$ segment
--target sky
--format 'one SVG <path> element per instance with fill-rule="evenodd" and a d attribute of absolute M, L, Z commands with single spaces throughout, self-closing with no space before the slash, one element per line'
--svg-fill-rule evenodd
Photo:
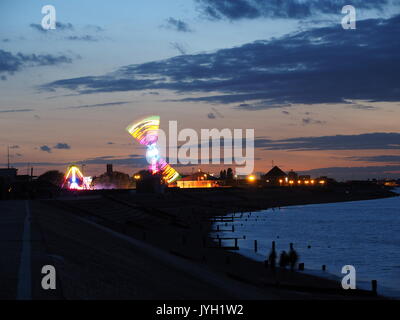
<path fill-rule="evenodd" d="M 128 124 L 147 115 L 160 115 L 162 124 L 166 129 L 169 120 L 177 120 L 179 129 L 255 129 L 255 172 L 267 172 L 274 162 L 286 171 L 291 169 L 303 173 L 332 176 L 338 179 L 385 178 L 400 177 L 400 55 L 400 0 L 284 0 L 150 0 L 146 1 L 56 0 L 47 1 L 1 0 L 0 5 L 0 167 L 7 164 L 7 146 L 10 146 L 11 163 L 22 174 L 32 165 L 36 175 L 50 169 L 65 170 L 70 163 L 85 164 L 85 174 L 94 175 L 104 172 L 106 163 L 113 163 L 116 169 L 131 174 L 144 166 L 144 150 L 124 131 Z M 56 30 L 44 30 L 41 26 L 43 5 L 55 6 L 57 25 Z M 348 4 L 354 5 L 357 15 L 356 30 L 342 28 L 342 7 Z M 219 172 L 221 166 L 200 166 L 204 171 Z M 184 172 L 191 170 L 191 166 L 179 168 Z"/>

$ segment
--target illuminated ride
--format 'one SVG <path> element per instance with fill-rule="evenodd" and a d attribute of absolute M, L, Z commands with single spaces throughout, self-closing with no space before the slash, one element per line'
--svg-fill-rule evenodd
<path fill-rule="evenodd" d="M 158 139 L 158 132 L 160 125 L 160 116 L 151 116 L 137 123 L 134 123 L 128 126 L 126 130 L 142 145 L 147 146 L 146 158 L 149 164 L 149 169 L 153 175 L 157 174 L 161 174 L 164 180 L 168 183 L 172 183 L 179 179 L 180 177 L 179 173 L 168 164 L 165 159 L 161 158 L 159 152 L 157 145 Z"/>
<path fill-rule="evenodd" d="M 70 190 L 88 190 L 90 189 L 91 181 L 92 181 L 91 177 L 84 177 L 82 173 L 79 168 L 75 165 L 71 165 L 68 169 L 63 181 L 62 188 L 66 188 Z"/>

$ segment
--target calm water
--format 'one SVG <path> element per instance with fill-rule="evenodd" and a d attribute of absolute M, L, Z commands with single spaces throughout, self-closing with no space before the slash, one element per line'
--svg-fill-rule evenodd
<path fill-rule="evenodd" d="M 242 219 L 235 221 L 235 232 L 219 232 L 220 237 L 247 236 L 245 240 L 239 240 L 240 253 L 257 260 L 265 260 L 266 256 L 270 251 L 272 241 L 276 241 L 277 249 L 279 253 L 283 250 L 288 250 L 291 241 L 300 255 L 300 261 L 305 263 L 306 272 L 330 277 L 334 275 L 341 276 L 341 270 L 344 265 L 353 265 L 357 272 L 357 286 L 361 288 L 370 289 L 370 280 L 378 280 L 378 289 L 379 293 L 394 297 L 400 298 L 400 197 L 385 199 L 340 203 L 309 205 L 288 207 L 273 211 L 267 210 L 243 215 Z M 227 225 L 219 223 L 221 230 L 231 228 L 231 222 Z M 254 252 L 254 239 L 258 239 L 258 253 Z M 320 271 L 323 264 L 327 265 L 327 272 Z M 232 243 L 228 239 L 226 244 Z"/>

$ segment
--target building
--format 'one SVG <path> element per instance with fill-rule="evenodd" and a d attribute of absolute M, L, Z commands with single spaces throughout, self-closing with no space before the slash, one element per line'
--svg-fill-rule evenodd
<path fill-rule="evenodd" d="M 191 175 L 182 178 L 176 182 L 178 188 L 211 188 L 220 187 L 220 183 L 218 179 L 214 177 L 209 174 L 202 172 L 199 168 L 199 171 Z"/>
<path fill-rule="evenodd" d="M 322 177 L 313 179 L 308 175 L 299 175 L 292 170 L 287 174 L 278 167 L 274 166 L 264 177 L 264 181 L 267 185 L 278 186 L 288 186 L 292 187 L 297 186 L 325 186 L 328 182 L 332 182 L 333 180 L 326 177 Z"/>
<path fill-rule="evenodd" d="M 271 170 L 264 175 L 264 178 L 265 182 L 269 185 L 274 185 L 278 186 L 283 184 L 283 183 L 287 182 L 288 178 L 287 174 L 283 171 L 277 166 L 274 166 Z"/>
<path fill-rule="evenodd" d="M 298 179 L 298 175 L 297 173 L 293 171 L 293 168 L 288 174 L 288 179 L 290 180 L 297 181 Z"/>
<path fill-rule="evenodd" d="M 17 173 L 18 169 L 14 168 L 0 168 L 0 177 L 5 178 L 9 180 L 15 180 L 17 176 Z"/>

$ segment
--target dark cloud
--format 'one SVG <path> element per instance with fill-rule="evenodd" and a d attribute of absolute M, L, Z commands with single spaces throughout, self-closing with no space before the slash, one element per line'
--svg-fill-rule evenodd
<path fill-rule="evenodd" d="M 343 6 L 350 4 L 354 6 L 358 9 L 373 9 L 380 10 L 386 7 L 391 2 L 387 0 L 353 0 L 350 2 L 347 0 L 283 0 L 196 0 L 202 13 L 208 18 L 217 20 L 224 19 L 232 20 L 262 18 L 286 18 L 303 19 L 318 14 L 340 14 Z M 398 3 L 396 0 L 393 2 Z"/>
<path fill-rule="evenodd" d="M 373 162 L 393 163 L 400 163 L 400 155 L 378 155 L 376 156 L 359 156 L 347 157 L 346 159 L 354 161 Z"/>
<path fill-rule="evenodd" d="M 80 163 L 89 164 L 94 164 L 98 165 L 103 164 L 107 164 L 111 163 L 114 165 L 128 165 L 135 168 L 139 168 L 146 167 L 148 164 L 144 156 L 142 155 L 137 155 L 133 154 L 126 157 L 111 156 L 104 156 L 86 159 Z"/>
<path fill-rule="evenodd" d="M 35 110 L 33 109 L 10 109 L 6 110 L 0 110 L 0 113 L 12 113 L 27 112 L 31 112 Z"/>
<path fill-rule="evenodd" d="M 98 36 L 99 33 L 105 31 L 102 27 L 95 25 L 88 25 L 84 27 L 78 28 L 78 34 L 71 34 L 76 28 L 70 23 L 56 22 L 56 30 L 49 29 L 49 30 L 43 28 L 40 24 L 34 23 L 30 24 L 31 28 L 42 33 L 46 33 L 51 34 L 55 31 L 61 31 L 65 35 L 62 39 L 73 41 L 96 42 L 100 40 Z M 96 35 L 86 34 L 84 33 L 95 33 Z"/>
<path fill-rule="evenodd" d="M 389 178 L 398 178 L 400 171 L 400 165 L 387 165 L 385 166 L 377 166 L 355 167 L 331 167 L 308 170 L 309 171 L 301 171 L 298 173 L 306 175 L 310 175 L 314 177 L 325 176 L 332 177 L 339 180 L 360 180 L 378 178 L 376 179 Z"/>
<path fill-rule="evenodd" d="M 351 135 L 319 136 L 320 137 L 300 137 L 278 140 L 274 140 L 263 138 L 259 138 L 255 139 L 255 147 L 266 150 L 281 150 L 300 151 L 323 150 L 360 150 L 383 149 L 389 149 L 400 150 L 400 133 L 365 133 L 367 134 Z"/>
<path fill-rule="evenodd" d="M 115 101 L 117 102 L 112 102 L 97 104 L 88 105 L 72 106 L 66 107 L 63 109 L 80 109 L 93 108 L 97 108 L 110 106 L 114 106 L 125 105 L 131 103 L 128 101 Z"/>
<path fill-rule="evenodd" d="M 72 59 L 64 55 L 59 55 L 57 56 L 49 54 L 26 54 L 20 53 L 14 54 L 10 52 L 6 51 L 0 49 L 0 73 L 5 72 L 12 74 L 16 72 L 21 70 L 26 67 L 39 66 L 52 66 L 64 63 L 71 63 Z"/>
<path fill-rule="evenodd" d="M 145 158 L 141 155 L 133 155 L 135 154 L 127 156 L 106 156 L 90 158 L 81 161 L 77 161 L 76 164 L 81 165 L 83 164 L 88 165 L 103 165 L 111 163 L 115 165 L 128 166 L 132 168 L 145 168 L 148 164 Z M 18 167 L 25 167 L 28 165 L 38 167 L 66 166 L 71 164 L 70 162 L 13 162 L 13 166 Z M 42 150 L 50 153 L 51 149 L 49 147 L 50 151 Z M 7 164 L 0 164 L 4 166 Z"/>
<path fill-rule="evenodd" d="M 171 29 L 180 32 L 193 32 L 193 31 L 187 23 L 181 20 L 171 17 L 166 20 L 166 25 L 162 26 L 168 29 Z"/>
<path fill-rule="evenodd" d="M 296 103 L 308 104 L 325 103 L 351 103 L 346 100 L 375 101 L 399 101 L 398 76 L 400 72 L 400 36 L 400 15 L 387 20 L 375 19 L 359 21 L 356 30 L 343 30 L 340 25 L 314 29 L 289 35 L 267 41 L 258 41 L 234 48 L 219 50 L 215 52 L 192 55 L 183 55 L 164 60 L 125 66 L 115 72 L 101 76 L 89 76 L 60 80 L 43 85 L 40 89 L 51 90 L 59 88 L 68 89 L 83 94 L 105 92 L 166 89 L 175 91 L 181 94 L 197 92 L 209 94 L 219 91 L 219 95 L 183 99 L 182 101 L 200 101 L 212 103 L 241 103 L 238 107 L 247 110 L 256 110 L 290 105 Z"/>
<path fill-rule="evenodd" d="M 40 149 L 41 151 L 51 153 L 51 148 L 49 146 L 45 145 L 41 146 L 40 145 Z"/>
<path fill-rule="evenodd" d="M 65 166 L 71 164 L 69 163 L 51 162 L 14 162 L 12 163 L 13 167 L 19 167 L 26 168 L 27 166 L 42 167 L 62 166 Z M 4 164 L 0 163 L 0 166 L 5 166 L 8 164 Z"/>
<path fill-rule="evenodd" d="M 69 144 L 65 143 L 58 143 L 52 148 L 57 149 L 63 150 L 67 150 L 71 149 L 71 146 Z"/>
<path fill-rule="evenodd" d="M 12 41 L 8 38 L 5 38 L 1 40 L 1 41 L 6 43 Z"/>
<path fill-rule="evenodd" d="M 68 23 L 56 22 L 56 28 L 55 30 L 49 29 L 51 30 L 45 29 L 43 28 L 41 24 L 33 23 L 32 22 L 29 26 L 33 29 L 40 32 L 45 33 L 49 31 L 56 31 L 54 30 L 63 31 L 72 31 L 74 30 L 74 26 L 70 23 Z"/>
<path fill-rule="evenodd" d="M 98 38 L 91 35 L 85 35 L 79 36 L 73 35 L 75 36 L 69 36 L 65 37 L 66 40 L 77 41 L 95 42 L 99 41 L 99 39 Z"/>

